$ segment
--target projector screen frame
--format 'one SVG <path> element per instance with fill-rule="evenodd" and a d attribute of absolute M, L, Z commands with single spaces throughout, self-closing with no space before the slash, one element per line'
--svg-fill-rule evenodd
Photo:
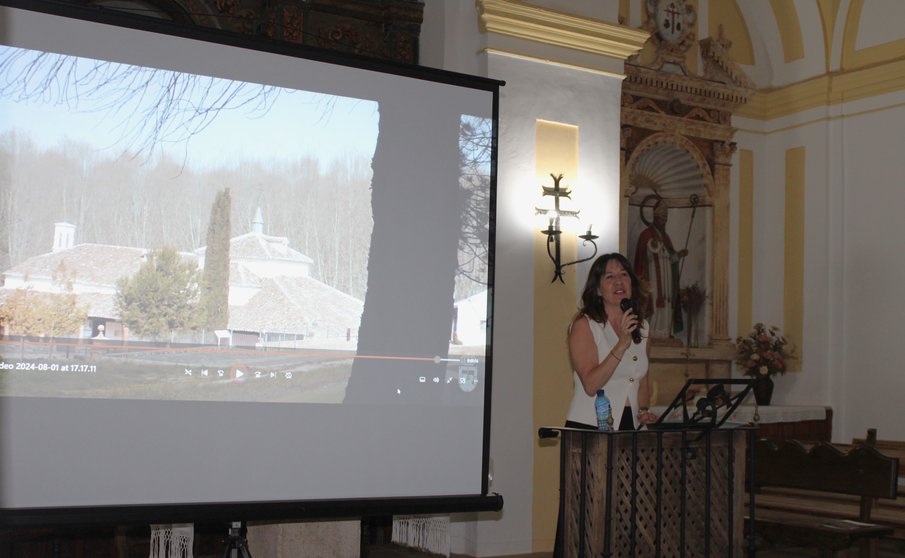
<path fill-rule="evenodd" d="M 492 379 L 492 343 L 497 156 L 499 105 L 499 88 L 504 85 L 502 81 L 426 67 L 407 65 L 307 46 L 284 43 L 216 29 L 187 25 L 105 8 L 82 6 L 49 0 L 0 0 L 1 6 L 223 45 L 294 57 L 492 92 L 493 96 L 492 152 L 490 171 L 487 332 L 486 367 L 483 413 L 483 448 L 481 494 L 410 497 L 388 497 L 247 502 L 179 503 L 169 504 L 34 508 L 0 508 L 0 526 L 7 527 L 91 524 L 125 524 L 179 522 L 280 521 L 358 517 L 381 515 L 499 511 L 503 504 L 502 496 L 489 492 L 489 449 Z M 241 451 L 241 441 L 236 442 L 236 451 Z"/>
<path fill-rule="evenodd" d="M 88 526 L 117 526 L 168 523 L 229 523 L 234 521 L 283 522 L 322 520 L 334 520 L 401 515 L 469 513 L 478 512 L 499 512 L 503 506 L 503 495 L 493 493 L 484 495 L 442 496 L 430 497 L 316 500 L 155 505 L 36 508 L 9 510 L 0 510 L 0 528 Z"/>

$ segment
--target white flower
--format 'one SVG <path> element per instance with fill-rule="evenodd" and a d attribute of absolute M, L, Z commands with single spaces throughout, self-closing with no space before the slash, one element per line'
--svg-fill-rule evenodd
<path fill-rule="evenodd" d="M 758 372 L 762 375 L 767 375 L 769 371 L 769 369 L 766 365 L 762 365 L 758 370 Z"/>

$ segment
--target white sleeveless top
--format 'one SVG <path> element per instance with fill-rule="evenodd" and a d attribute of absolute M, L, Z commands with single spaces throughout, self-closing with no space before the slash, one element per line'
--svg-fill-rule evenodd
<path fill-rule="evenodd" d="M 603 388 L 610 401 L 614 429 L 618 429 L 623 412 L 627 403 L 636 411 L 633 417 L 634 426 L 637 430 L 639 425 L 637 416 L 638 404 L 638 388 L 640 380 L 647 374 L 648 368 L 647 345 L 648 324 L 645 320 L 642 324 L 642 342 L 638 344 L 632 343 L 626 351 L 610 379 Z M 586 394 L 577 373 L 573 371 L 573 380 L 574 388 L 567 419 L 568 420 L 596 427 L 595 395 L 590 396 Z M 588 322 L 597 348 L 598 362 L 602 362 L 618 340 L 618 336 L 608 323 L 600 323 L 588 318 Z"/>

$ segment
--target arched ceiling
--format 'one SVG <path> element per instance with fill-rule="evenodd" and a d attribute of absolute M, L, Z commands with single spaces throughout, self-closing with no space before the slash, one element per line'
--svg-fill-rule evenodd
<path fill-rule="evenodd" d="M 709 0 L 709 4 L 722 7 L 713 10 L 708 27 L 713 34 L 723 23 L 725 35 L 734 43 L 730 52 L 760 89 L 778 88 L 832 73 L 858 70 L 905 58 L 905 8 L 905 3 L 900 0 L 778 0 L 754 2 L 734 0 Z M 740 46 L 736 55 L 736 41 Z"/>

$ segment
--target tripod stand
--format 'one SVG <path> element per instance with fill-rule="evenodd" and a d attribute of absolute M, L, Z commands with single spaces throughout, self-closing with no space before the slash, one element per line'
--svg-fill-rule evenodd
<path fill-rule="evenodd" d="M 225 542 L 225 546 L 223 558 L 252 558 L 248 549 L 247 540 L 243 533 L 241 522 L 232 522 L 230 527 L 228 536 Z"/>

